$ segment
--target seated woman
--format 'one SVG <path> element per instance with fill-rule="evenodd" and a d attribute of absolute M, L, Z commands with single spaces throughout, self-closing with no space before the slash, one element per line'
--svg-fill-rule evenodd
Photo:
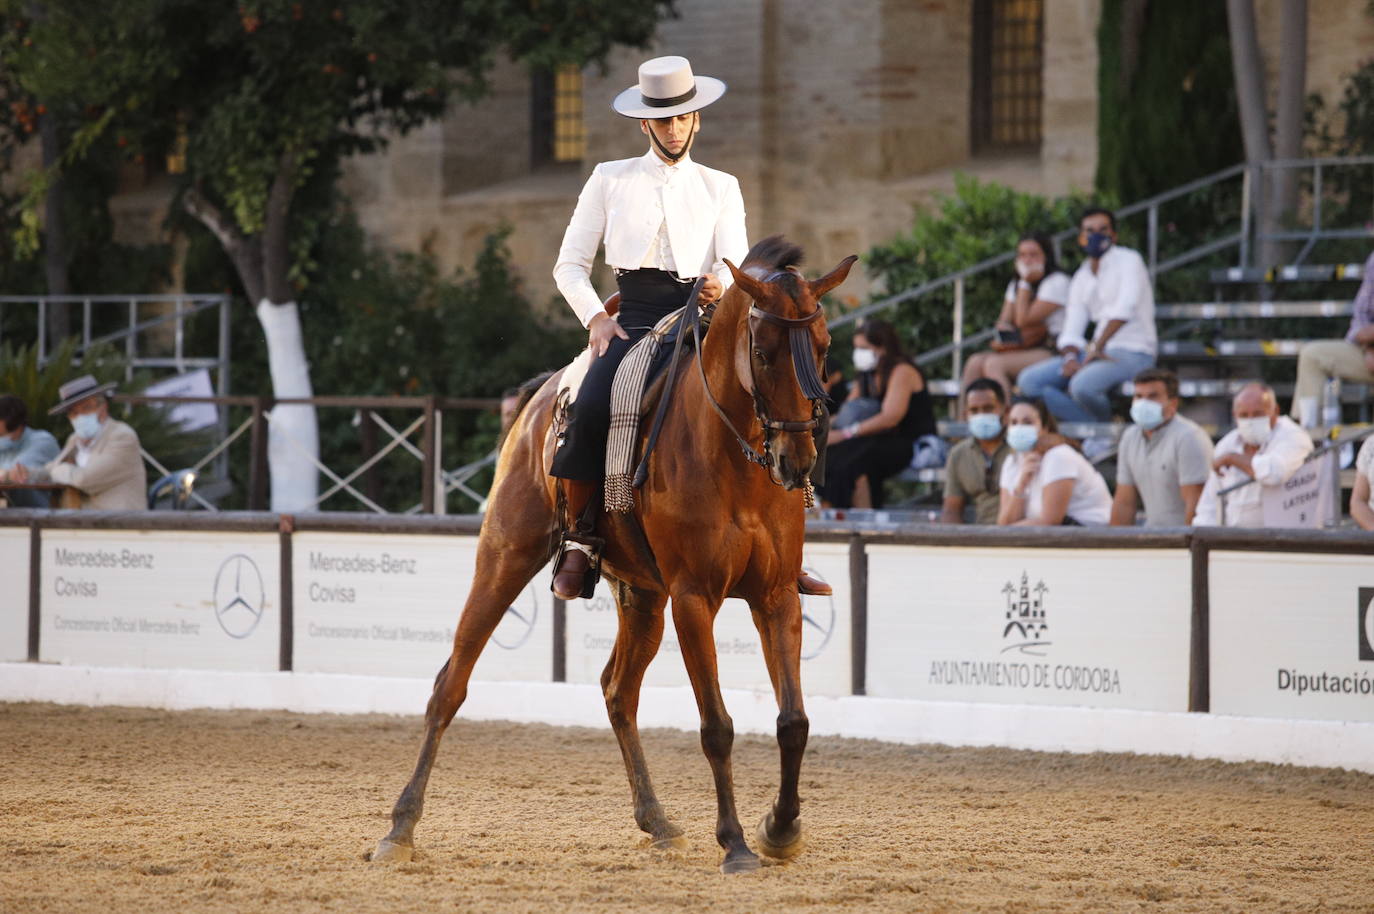
<path fill-rule="evenodd" d="M 931 397 L 923 375 L 905 352 L 894 326 L 884 321 L 870 319 L 859 326 L 853 340 L 856 374 L 847 399 L 832 421 L 826 454 L 825 481 L 819 491 L 825 503 L 835 507 L 882 507 L 882 482 L 887 478 L 898 473 L 911 463 L 915 443 L 920 436 L 937 434 Z"/>
<path fill-rule="evenodd" d="M 1350 502 L 1350 515 L 1360 528 L 1367 531 L 1374 531 L 1374 435 L 1365 440 L 1358 453 L 1356 461 L 1356 475 Z"/>
<path fill-rule="evenodd" d="M 1017 398 L 1008 412 L 1007 442 L 1014 452 L 1003 462 L 998 525 L 1056 526 L 1061 525 L 1088 526 L 1109 524 L 1112 500 L 1104 479 L 1078 451 L 1058 436 L 1055 420 L 1041 400 Z"/>
<path fill-rule="evenodd" d="M 973 354 L 966 363 L 961 381 L 960 403 L 969 385 L 978 378 L 989 378 L 996 381 L 1010 394 L 1019 371 L 1054 355 L 1052 347 L 1063 325 L 1070 281 L 1069 276 L 1058 268 L 1051 239 L 1043 233 L 1032 233 L 1022 237 L 1018 243 L 1015 264 L 1017 275 L 1007 286 L 1003 307 L 995 326 L 997 335 L 991 343 L 991 350 Z"/>

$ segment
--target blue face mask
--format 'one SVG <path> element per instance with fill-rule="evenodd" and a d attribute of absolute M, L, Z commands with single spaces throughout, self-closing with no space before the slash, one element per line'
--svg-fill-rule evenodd
<path fill-rule="evenodd" d="M 1162 424 L 1164 418 L 1162 405 L 1155 401 L 1146 399 L 1137 398 L 1131 403 L 1130 414 L 1133 422 L 1147 430 L 1151 430 Z"/>
<path fill-rule="evenodd" d="M 1086 242 L 1080 245 L 1081 249 L 1089 258 L 1101 258 L 1112 245 L 1111 236 L 1104 232 L 1093 232 L 1088 235 Z"/>
<path fill-rule="evenodd" d="M 95 413 L 84 413 L 71 419 L 72 426 L 78 437 L 87 440 L 93 439 L 99 433 L 101 426 L 101 421 Z"/>
<path fill-rule="evenodd" d="M 976 438 L 982 440 L 988 440 L 996 438 L 1001 432 L 1002 428 L 1001 419 L 997 414 L 989 413 L 981 413 L 970 416 L 968 423 L 970 433 Z"/>
<path fill-rule="evenodd" d="M 1031 450 L 1039 439 L 1039 431 L 1037 427 L 1023 424 L 1009 426 L 1007 433 L 1007 441 L 1010 447 L 1019 452 L 1025 452 Z"/>
<path fill-rule="evenodd" d="M 17 450 L 20 445 L 20 440 L 10 438 L 8 435 L 0 437 L 0 454 L 5 454 Z"/>

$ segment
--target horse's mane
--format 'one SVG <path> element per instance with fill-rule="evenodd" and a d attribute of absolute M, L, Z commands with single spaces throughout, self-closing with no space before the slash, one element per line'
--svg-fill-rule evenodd
<path fill-rule="evenodd" d="M 780 234 L 766 237 L 755 244 L 748 252 L 740 268 L 761 279 L 773 273 L 788 270 L 801 264 L 804 255 L 801 246 L 788 241 Z"/>

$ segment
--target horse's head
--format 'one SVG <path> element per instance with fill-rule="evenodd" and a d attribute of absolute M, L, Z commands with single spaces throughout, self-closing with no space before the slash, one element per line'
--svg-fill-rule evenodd
<path fill-rule="evenodd" d="M 790 490 L 803 487 L 818 457 L 812 430 L 825 407 L 824 364 L 831 338 L 818 300 L 845 279 L 857 256 L 846 257 L 834 270 L 818 280 L 806 281 L 795 266 L 800 250 L 790 246 L 791 257 L 772 266 L 757 263 L 753 250 L 742 268 L 726 261 L 738 288 L 753 301 L 735 342 L 735 369 L 741 384 L 753 399 L 755 412 L 764 426 L 766 464 L 773 481 Z"/>

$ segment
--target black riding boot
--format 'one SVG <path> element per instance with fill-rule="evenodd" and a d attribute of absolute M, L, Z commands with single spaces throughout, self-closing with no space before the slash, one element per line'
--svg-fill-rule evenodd
<path fill-rule="evenodd" d="M 551 586 L 552 593 L 565 601 L 593 596 L 595 585 L 600 573 L 600 552 L 605 540 L 595 535 L 596 519 L 594 500 L 598 484 L 579 480 L 561 479 L 567 510 L 567 526 L 560 546 L 557 566 Z"/>

